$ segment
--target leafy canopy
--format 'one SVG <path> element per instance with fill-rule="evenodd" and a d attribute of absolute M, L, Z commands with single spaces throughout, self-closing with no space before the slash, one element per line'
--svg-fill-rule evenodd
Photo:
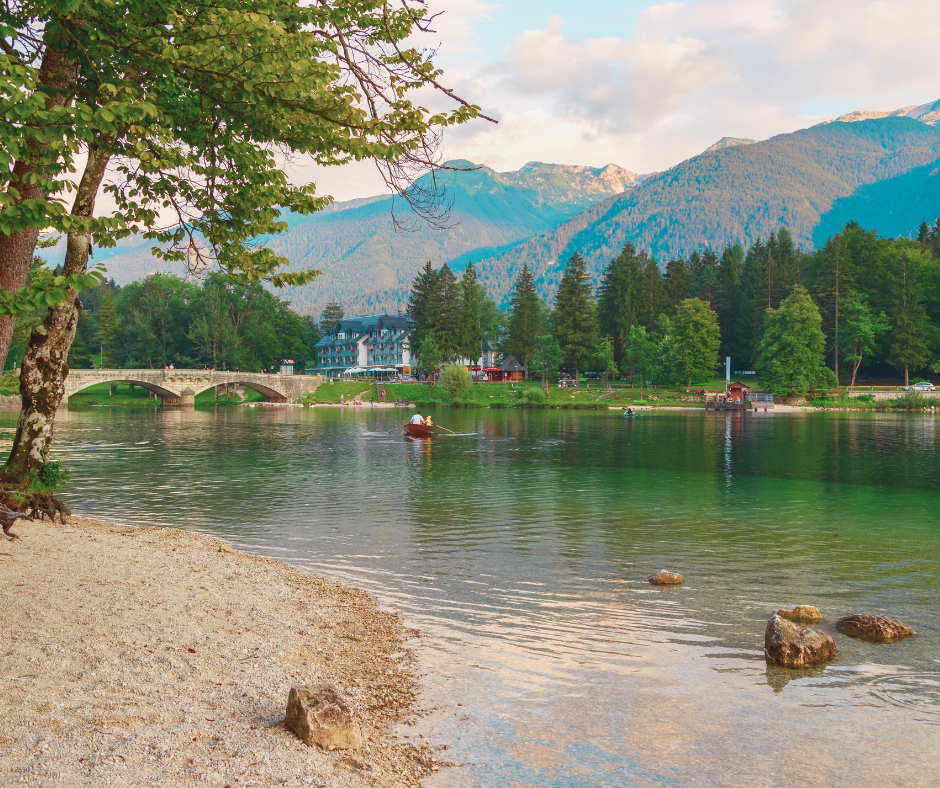
<path fill-rule="evenodd" d="M 324 208 L 333 198 L 316 195 L 314 184 L 292 185 L 285 164 L 301 156 L 327 167 L 372 158 L 386 179 L 416 209 L 431 215 L 435 209 L 433 195 L 410 187 L 416 173 L 430 165 L 440 129 L 476 117 L 479 109 L 461 102 L 449 112 L 431 112 L 408 98 L 418 87 L 442 88 L 428 53 L 407 47 L 406 40 L 426 24 L 426 7 L 416 0 L 392 4 L 378 0 L 339 0 L 330 3 L 295 0 L 29 0 L 0 7 L 0 106 L 0 233 L 35 228 L 92 235 L 95 245 L 107 247 L 135 231 L 163 245 L 158 254 L 198 270 L 211 264 L 243 283 L 267 281 L 276 286 L 305 284 L 317 274 L 313 271 L 279 271 L 288 261 L 256 243 L 259 238 L 288 229 L 279 216 L 284 208 L 305 215 Z M 67 205 L 79 159 L 86 152 L 90 166 L 111 164 L 112 179 L 105 188 L 116 207 L 109 216 L 74 216 Z M 36 308 L 35 298 L 47 305 L 63 300 L 67 286 L 77 290 L 99 284 L 82 273 L 60 278 L 40 292 L 0 296 L 0 313 Z M 13 163 L 29 160 L 31 169 L 24 180 L 13 175 Z M 23 184 L 39 185 L 39 196 L 25 199 Z"/>

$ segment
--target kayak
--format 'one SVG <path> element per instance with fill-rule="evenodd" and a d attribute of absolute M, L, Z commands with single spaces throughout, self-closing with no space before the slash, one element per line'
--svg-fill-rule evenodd
<path fill-rule="evenodd" d="M 408 423 L 406 426 L 408 433 L 412 438 L 430 438 L 433 432 L 433 426 L 429 426 L 424 424 L 420 424 Z"/>
<path fill-rule="evenodd" d="M 623 414 L 625 418 L 631 418 L 636 417 L 640 415 L 639 413 L 630 413 L 624 412 L 624 414 Z"/>

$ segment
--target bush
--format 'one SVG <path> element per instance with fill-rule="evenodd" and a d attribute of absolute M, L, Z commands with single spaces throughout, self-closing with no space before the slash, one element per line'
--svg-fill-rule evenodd
<path fill-rule="evenodd" d="M 891 404 L 893 408 L 904 409 L 922 409 L 928 407 L 934 403 L 933 400 L 916 391 L 909 389 L 900 396 L 894 399 Z"/>
<path fill-rule="evenodd" d="M 0 394 L 8 396 L 20 393 L 19 392 L 19 378 L 13 370 L 9 370 L 0 377 Z"/>
<path fill-rule="evenodd" d="M 470 373 L 465 366 L 457 364 L 448 364 L 440 370 L 439 384 L 445 393 L 447 397 L 451 401 L 464 398 L 469 391 L 472 382 Z"/>
<path fill-rule="evenodd" d="M 525 401 L 532 404 L 546 404 L 548 401 L 548 396 L 542 388 L 536 387 L 529 387 L 525 390 L 524 397 Z"/>

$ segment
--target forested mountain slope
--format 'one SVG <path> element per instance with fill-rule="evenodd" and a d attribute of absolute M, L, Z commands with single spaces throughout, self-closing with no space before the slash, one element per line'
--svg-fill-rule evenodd
<path fill-rule="evenodd" d="M 269 241 L 270 247 L 290 260 L 294 269 L 315 268 L 324 273 L 312 284 L 279 292 L 300 312 L 318 314 L 329 300 L 340 301 L 348 314 L 360 312 L 394 311 L 405 306 L 407 289 L 422 264 L 429 260 L 436 266 L 455 261 L 458 266 L 496 254 L 523 240 L 548 231 L 597 202 L 630 189 L 640 176 L 614 165 L 598 168 L 531 162 L 515 172 L 502 173 L 464 161 L 448 162 L 461 171 L 445 170 L 437 174 L 453 207 L 444 231 L 416 221 L 402 200 L 396 201 L 395 211 L 408 230 L 398 229 L 392 215 L 392 198 L 386 195 L 339 203 L 312 217 L 286 216 L 291 230 Z M 122 241 L 116 249 L 96 249 L 94 262 L 104 262 L 117 284 L 125 284 L 159 271 L 183 274 L 182 266 L 165 263 L 151 255 L 151 243 L 136 237 Z"/>
<path fill-rule="evenodd" d="M 349 314 L 405 308 L 407 288 L 422 265 L 430 259 L 436 267 L 448 261 L 459 267 L 500 252 L 519 241 L 546 232 L 600 200 L 626 191 L 638 176 L 615 165 L 597 168 L 531 163 L 516 172 L 502 173 L 466 162 L 450 162 L 451 166 L 468 168 L 464 172 L 444 171 L 440 176 L 454 207 L 443 231 L 422 223 L 403 231 L 396 228 L 392 214 L 391 197 L 309 218 L 270 243 L 271 248 L 290 259 L 294 266 L 321 270 L 324 274 L 311 284 L 285 293 L 297 311 L 318 313 L 329 300 L 338 300 Z M 395 208 L 406 223 L 410 222 L 404 205 L 400 199 Z"/>
<path fill-rule="evenodd" d="M 511 283 L 525 261 L 529 265 L 545 298 L 553 296 L 566 259 L 577 249 L 586 259 L 595 278 L 627 241 L 651 252 L 661 264 L 708 246 L 719 249 L 739 241 L 748 244 L 785 224 L 798 244 L 810 249 L 853 218 L 884 235 L 913 234 L 924 219 L 932 222 L 938 212 L 936 198 L 940 192 L 940 128 L 908 117 L 893 116 L 871 120 L 827 123 L 760 142 L 712 149 L 646 180 L 627 193 L 585 211 L 554 230 L 481 262 L 479 274 L 498 303 L 506 301 Z"/>

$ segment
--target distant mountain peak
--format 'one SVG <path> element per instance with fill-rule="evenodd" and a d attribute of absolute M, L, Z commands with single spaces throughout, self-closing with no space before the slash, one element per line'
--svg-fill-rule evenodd
<path fill-rule="evenodd" d="M 940 100 L 920 105 L 912 105 L 891 111 L 879 111 L 857 110 L 836 118 L 832 122 L 857 122 L 866 120 L 879 119 L 887 117 L 909 117 L 931 125 L 940 125 Z"/>
<path fill-rule="evenodd" d="M 704 153 L 712 152 L 732 147 L 755 144 L 759 140 L 724 136 L 717 142 L 705 149 Z"/>

